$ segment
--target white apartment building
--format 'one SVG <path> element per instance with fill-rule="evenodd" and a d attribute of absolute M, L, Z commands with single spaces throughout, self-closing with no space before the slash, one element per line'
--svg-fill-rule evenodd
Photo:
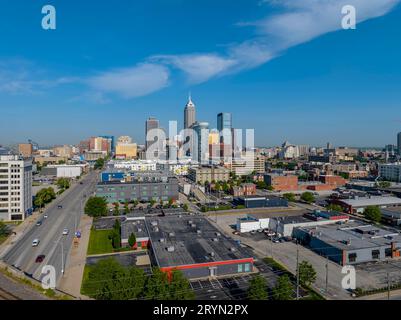
<path fill-rule="evenodd" d="M 397 162 L 399 163 L 384 164 L 380 164 L 379 167 L 379 175 L 380 177 L 390 181 L 397 182 L 401 182 L 401 162 Z"/>
<path fill-rule="evenodd" d="M 31 213 L 33 208 L 32 199 L 32 160 L 26 159 L 16 155 L 0 155 L 0 220 L 13 221 L 24 220 L 27 214 Z"/>

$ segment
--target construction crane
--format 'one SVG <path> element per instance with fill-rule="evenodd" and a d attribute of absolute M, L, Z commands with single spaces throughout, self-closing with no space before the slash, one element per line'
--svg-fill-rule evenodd
<path fill-rule="evenodd" d="M 32 146 L 33 151 L 38 151 L 39 149 L 39 144 L 30 139 L 28 139 L 28 143 L 33 145 Z"/>

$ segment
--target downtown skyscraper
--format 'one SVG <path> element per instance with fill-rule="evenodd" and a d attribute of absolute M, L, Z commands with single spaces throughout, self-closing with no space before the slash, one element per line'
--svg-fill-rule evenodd
<path fill-rule="evenodd" d="M 188 101 L 184 109 L 184 129 L 190 128 L 195 122 L 196 120 L 196 113 L 195 104 L 192 102 L 191 95 L 189 95 Z"/>

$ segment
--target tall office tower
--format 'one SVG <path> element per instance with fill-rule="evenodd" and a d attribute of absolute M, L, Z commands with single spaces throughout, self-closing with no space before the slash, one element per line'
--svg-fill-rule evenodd
<path fill-rule="evenodd" d="M 33 208 L 32 201 L 32 159 L 24 159 L 20 156 L 16 155 L 0 155 L 0 220 L 13 221 L 20 221 L 25 219 L 26 215 L 31 213 Z"/>
<path fill-rule="evenodd" d="M 191 95 L 189 95 L 189 98 L 187 103 L 184 109 L 184 129 L 190 128 L 195 122 L 196 120 L 196 113 L 195 104 L 192 102 Z"/>
<path fill-rule="evenodd" d="M 149 141 L 147 140 L 148 132 L 153 129 L 158 129 L 159 127 L 159 120 L 153 117 L 149 117 L 147 121 L 146 119 L 145 130 L 145 140 L 146 150 L 157 140 L 151 141 Z"/>
<path fill-rule="evenodd" d="M 398 153 L 401 157 L 401 131 L 399 134 L 398 132 L 397 139 L 397 145 Z"/>
<path fill-rule="evenodd" d="M 231 145 L 231 139 L 232 119 L 232 114 L 230 113 L 219 113 L 217 116 L 217 128 L 220 133 L 220 142 L 229 145 Z"/>
<path fill-rule="evenodd" d="M 203 164 L 209 164 L 209 122 L 195 122 L 192 127 L 194 131 L 197 136 L 197 142 L 195 139 L 194 142 L 193 148 L 191 151 L 191 153 L 193 160 L 197 161 Z"/>

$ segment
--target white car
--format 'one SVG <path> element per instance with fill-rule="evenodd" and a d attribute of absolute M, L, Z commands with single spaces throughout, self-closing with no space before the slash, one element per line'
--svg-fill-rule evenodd
<path fill-rule="evenodd" d="M 42 217 L 45 219 L 49 218 L 48 217 L 48 215 L 46 214 Z"/>
<path fill-rule="evenodd" d="M 68 229 L 64 229 L 62 234 L 64 235 L 68 235 L 69 234 L 69 230 Z"/>
<path fill-rule="evenodd" d="M 40 241 L 39 239 L 34 239 L 32 243 L 32 247 L 37 247 L 39 245 Z"/>

